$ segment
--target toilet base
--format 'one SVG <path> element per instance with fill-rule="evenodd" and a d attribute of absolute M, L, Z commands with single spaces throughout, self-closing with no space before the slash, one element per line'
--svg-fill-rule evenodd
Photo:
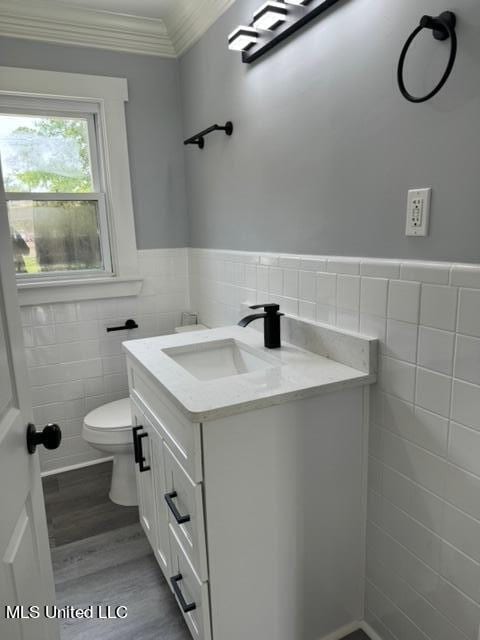
<path fill-rule="evenodd" d="M 110 500 L 116 504 L 123 506 L 137 506 L 138 504 L 135 470 L 133 455 L 130 452 L 126 454 L 116 454 L 113 458 L 113 466 L 110 491 L 109 496 Z"/>

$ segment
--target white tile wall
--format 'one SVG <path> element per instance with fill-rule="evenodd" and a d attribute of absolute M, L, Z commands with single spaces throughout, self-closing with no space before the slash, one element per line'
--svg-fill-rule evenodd
<path fill-rule="evenodd" d="M 370 447 L 366 619 L 383 640 L 478 640 L 480 612 L 480 266 L 446 264 L 262 254 L 191 249 L 189 264 L 192 309 L 199 311 L 203 322 L 213 327 L 238 321 L 241 303 L 275 301 L 291 313 L 364 332 L 379 338 L 381 355 L 379 383 L 372 392 L 372 422 L 370 432 Z M 242 280 L 239 273 L 249 274 Z"/>
<path fill-rule="evenodd" d="M 39 427 L 49 422 L 57 422 L 62 425 L 63 443 L 57 451 L 40 450 L 42 469 L 46 471 L 92 460 L 102 456 L 81 439 L 82 420 L 87 412 L 107 402 L 125 397 L 128 393 L 125 359 L 121 350 L 121 342 L 128 339 L 169 333 L 180 324 L 181 312 L 189 308 L 187 256 L 187 249 L 139 251 L 139 263 L 144 282 L 140 297 L 26 307 L 21 310 L 30 380 L 32 387 L 34 418 Z M 134 318 L 140 326 L 138 330 L 108 334 L 105 327 L 123 324 L 129 318 Z"/>
<path fill-rule="evenodd" d="M 180 312 L 188 308 L 200 312 L 201 320 L 212 327 L 237 322 L 241 303 L 276 301 L 289 313 L 373 335 L 380 339 L 380 381 L 372 393 L 372 417 L 370 445 L 366 618 L 383 640 L 478 640 L 480 614 L 480 268 L 475 266 L 255 253 L 181 249 L 138 252 L 145 284 L 138 298 L 27 307 L 21 310 L 36 422 L 40 425 L 52 421 L 61 422 L 65 441 L 58 452 L 42 452 L 42 467 L 49 470 L 87 461 L 100 455 L 83 442 L 80 436 L 83 416 L 91 409 L 127 394 L 125 363 L 120 344 L 123 339 L 171 332 L 180 320 Z M 141 328 L 128 334 L 106 334 L 105 327 L 122 321 L 134 316 Z"/>

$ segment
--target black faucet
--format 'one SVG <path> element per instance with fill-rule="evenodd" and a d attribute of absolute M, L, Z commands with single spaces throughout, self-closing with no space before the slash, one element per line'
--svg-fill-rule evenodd
<path fill-rule="evenodd" d="M 253 321 L 259 319 L 264 319 L 264 343 L 266 348 L 272 349 L 281 347 L 280 328 L 280 317 L 285 314 L 279 312 L 280 306 L 277 304 L 270 303 L 266 304 L 254 305 L 249 308 L 253 310 L 262 308 L 266 311 L 263 313 L 250 315 L 239 321 L 239 326 L 246 327 Z"/>

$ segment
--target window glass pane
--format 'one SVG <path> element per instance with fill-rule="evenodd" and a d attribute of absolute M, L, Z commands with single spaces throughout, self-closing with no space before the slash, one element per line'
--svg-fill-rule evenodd
<path fill-rule="evenodd" d="M 104 268 L 101 251 L 99 220 L 99 201 L 8 201 L 9 220 L 13 246 L 15 264 L 17 273 L 36 274 L 55 271 L 100 270 Z"/>
<path fill-rule="evenodd" d="M 2 167 L 6 192 L 30 192 L 82 193 L 94 191 L 91 165 L 88 124 L 87 118 L 78 117 L 72 118 L 52 116 L 31 116 L 0 114 L 0 152 L 2 159 Z"/>

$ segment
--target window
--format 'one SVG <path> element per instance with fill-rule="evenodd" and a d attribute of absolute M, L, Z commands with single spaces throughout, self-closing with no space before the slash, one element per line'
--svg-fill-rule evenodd
<path fill-rule="evenodd" d="M 9 219 L 14 247 L 20 305 L 27 305 L 139 295 L 142 280 L 139 274 L 131 187 L 125 111 L 128 94 L 127 80 L 121 78 L 26 69 L 0 66 L 0 144 Z"/>
<path fill-rule="evenodd" d="M 17 277 L 29 279 L 76 274 L 86 276 L 112 272 L 105 195 L 100 168 L 102 164 L 97 132 L 98 111 L 93 104 L 86 112 L 86 104 L 70 105 L 70 109 L 77 107 L 77 113 L 59 109 L 61 105 L 52 100 L 43 109 L 21 109 L 14 104 L 5 109 L 5 100 L 0 106 L 0 152 Z"/>

